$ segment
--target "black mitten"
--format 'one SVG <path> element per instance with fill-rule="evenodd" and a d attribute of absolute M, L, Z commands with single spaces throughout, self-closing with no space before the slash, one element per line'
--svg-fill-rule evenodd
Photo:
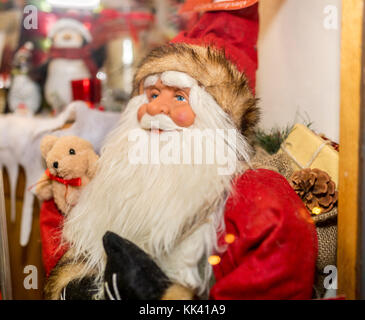
<path fill-rule="evenodd" d="M 116 234 L 108 231 L 103 238 L 103 243 L 107 256 L 107 262 L 104 277 L 104 290 L 106 299 L 117 300 L 122 299 L 145 300 L 157 300 L 161 299 L 166 290 L 171 284 L 168 278 L 152 259 L 151 257 L 133 243 L 120 237 Z"/>
<path fill-rule="evenodd" d="M 94 279 L 90 277 L 86 277 L 84 278 L 71 281 L 63 290 L 62 290 L 60 298 L 62 300 L 92 300 L 94 295 L 98 292 L 97 288 L 94 282 Z"/>

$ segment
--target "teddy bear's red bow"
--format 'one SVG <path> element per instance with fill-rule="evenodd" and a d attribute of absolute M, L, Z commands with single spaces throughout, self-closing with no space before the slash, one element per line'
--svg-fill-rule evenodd
<path fill-rule="evenodd" d="M 67 186 L 77 186 L 77 187 L 81 186 L 81 178 L 68 179 L 64 179 L 56 176 L 50 173 L 49 169 L 46 169 L 45 173 L 50 179 L 58 182 L 63 184 Z"/>

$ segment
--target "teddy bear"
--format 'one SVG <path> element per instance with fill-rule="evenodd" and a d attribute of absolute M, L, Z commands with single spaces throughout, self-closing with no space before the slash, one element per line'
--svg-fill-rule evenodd
<path fill-rule="evenodd" d="M 76 205 L 82 190 L 90 181 L 93 177 L 97 166 L 97 161 L 99 157 L 95 152 L 91 143 L 77 136 L 67 136 L 59 137 L 48 135 L 43 138 L 40 145 L 42 157 L 45 159 L 47 168 L 45 172 L 37 184 L 35 192 L 40 201 L 45 201 L 53 198 L 57 207 L 64 216 Z"/>

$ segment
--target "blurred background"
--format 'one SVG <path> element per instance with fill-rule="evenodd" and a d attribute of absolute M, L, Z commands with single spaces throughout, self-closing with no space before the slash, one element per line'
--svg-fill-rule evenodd
<path fill-rule="evenodd" d="M 59 85 L 57 67 L 50 65 L 53 59 L 63 55 L 75 60 L 74 55 L 82 56 L 83 63 L 74 61 L 74 69 L 69 65 L 69 81 L 86 78 L 91 74 L 96 80 L 90 87 L 96 86 L 94 96 L 88 98 L 91 102 L 113 111 L 121 111 L 131 91 L 131 81 L 134 69 L 141 58 L 152 48 L 170 40 L 181 30 L 187 30 L 198 18 L 198 12 L 180 12 L 184 0 L 125 0 L 89 0 L 79 1 L 57 0 L 16 0 L 10 1 L 0 0 L 0 112 L 39 113 L 43 111 L 51 111 L 56 114 L 63 110 L 61 106 L 75 98 L 80 99 L 85 94 L 80 87 L 80 83 L 75 83 L 64 97 L 51 96 L 52 86 Z M 275 126 L 284 127 L 287 123 L 310 122 L 313 128 L 337 142 L 339 138 L 339 91 L 341 15 L 341 0 L 302 1 L 298 0 L 262 0 L 259 5 L 260 27 L 257 47 L 259 64 L 256 88 L 262 110 L 261 128 L 269 129 Z M 90 35 L 87 40 L 84 35 L 81 44 L 71 37 L 68 44 L 61 44 L 61 49 L 54 40 L 56 22 L 64 19 L 79 21 Z M 28 89 L 19 96 L 15 88 L 20 87 Z M 77 26 L 71 25 L 68 30 L 75 30 Z"/>
<path fill-rule="evenodd" d="M 69 81 L 87 78 L 94 78 L 95 93 L 89 102 L 99 105 L 107 106 L 108 110 L 120 111 L 131 92 L 131 82 L 134 68 L 143 55 L 154 47 L 166 42 L 175 36 L 185 26 L 188 19 L 177 13 L 181 4 L 179 0 L 154 0 L 148 1 L 128 0 L 124 1 L 110 0 L 66 1 L 54 0 L 2 1 L 0 3 L 0 31 L 1 91 L 0 111 L 27 114 L 51 111 L 56 114 L 62 111 L 61 107 L 84 94 L 78 88 L 56 97 L 52 87 L 61 84 L 63 79 L 57 79 L 60 70 L 66 66 L 60 65 L 52 66 L 52 60 L 59 58 L 68 58 L 72 65 L 66 65 Z M 19 93 L 18 87 L 27 88 L 26 92 Z"/>

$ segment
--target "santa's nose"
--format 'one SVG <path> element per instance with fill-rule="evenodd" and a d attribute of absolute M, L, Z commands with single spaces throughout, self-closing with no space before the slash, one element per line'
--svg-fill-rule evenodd
<path fill-rule="evenodd" d="M 146 109 L 147 113 L 152 116 L 163 113 L 164 114 L 168 115 L 170 110 L 170 109 L 169 105 L 165 102 L 161 101 L 157 98 L 156 99 L 147 104 Z"/>

